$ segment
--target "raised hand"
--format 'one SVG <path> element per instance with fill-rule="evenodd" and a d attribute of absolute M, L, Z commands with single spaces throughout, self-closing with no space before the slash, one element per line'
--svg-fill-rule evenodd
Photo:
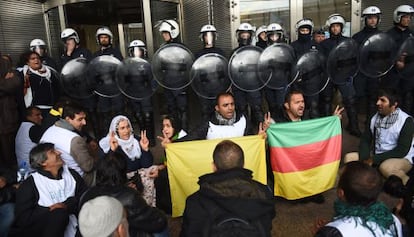
<path fill-rule="evenodd" d="M 119 143 L 118 145 L 118 141 L 115 136 L 115 132 L 111 132 L 110 135 L 109 144 L 110 142 L 110 148 L 113 152 L 114 151 L 118 148 Z"/>
<path fill-rule="evenodd" d="M 140 141 L 140 145 L 143 150 L 148 151 L 149 149 L 149 141 L 146 135 L 146 130 L 142 130 L 140 134 L 141 138 Z"/>
<path fill-rule="evenodd" d="M 168 143 L 171 143 L 171 141 L 168 137 L 164 131 L 163 132 L 163 136 L 157 136 L 157 137 L 161 142 L 162 147 L 165 148 Z"/>

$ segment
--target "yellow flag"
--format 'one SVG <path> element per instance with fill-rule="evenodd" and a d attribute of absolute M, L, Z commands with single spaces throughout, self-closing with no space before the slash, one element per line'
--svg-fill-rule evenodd
<path fill-rule="evenodd" d="M 212 168 L 213 156 L 212 156 L 215 146 L 224 139 L 215 139 L 213 140 L 205 140 L 173 143 L 167 145 L 166 149 L 168 173 L 170 185 L 172 202 L 172 217 L 182 216 L 185 206 L 186 197 L 199 190 L 198 180 L 199 176 L 213 172 Z M 247 136 L 228 139 L 238 144 L 243 150 L 245 158 L 245 168 L 253 171 L 253 178 L 261 183 L 266 184 L 267 180 L 265 149 L 265 140 L 259 135 Z"/>

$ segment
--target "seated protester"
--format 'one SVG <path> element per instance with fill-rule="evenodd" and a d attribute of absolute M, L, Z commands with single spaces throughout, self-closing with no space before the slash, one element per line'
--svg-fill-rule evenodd
<path fill-rule="evenodd" d="M 125 237 L 129 237 L 127 215 L 125 210 L 121 203 L 116 199 L 112 197 L 106 196 L 99 196 L 85 203 L 79 213 L 79 228 L 81 233 L 83 237 L 97 237 L 108 236 Z"/>
<path fill-rule="evenodd" d="M 164 163 L 157 166 L 158 169 L 156 169 L 151 173 L 151 177 L 155 178 L 154 182 L 156 190 L 156 206 L 161 209 L 167 213 L 171 215 L 172 211 L 171 197 L 169 183 L 166 160 L 166 156 L 164 152 L 164 156 L 160 160 Z M 188 134 L 183 130 L 181 129 L 181 125 L 179 121 L 175 118 L 169 115 L 165 115 L 162 119 L 162 132 L 163 136 L 158 137 L 162 142 L 166 136 L 172 143 L 176 140 L 181 138 Z"/>
<path fill-rule="evenodd" d="M 238 113 L 235 109 L 235 105 L 234 96 L 228 92 L 224 92 L 217 95 L 216 100 L 215 110 L 211 117 L 209 121 L 199 126 L 196 130 L 192 131 L 186 136 L 177 141 L 201 140 L 206 139 L 227 138 L 238 137 L 246 135 L 250 135 L 250 126 L 247 120 L 245 115 Z M 265 134 L 266 129 L 263 125 L 269 123 L 265 121 L 265 123 L 259 123 L 258 134 Z M 162 144 L 168 143 L 168 138 L 166 141 Z"/>
<path fill-rule="evenodd" d="M 384 177 L 388 177 L 391 175 L 395 175 L 401 178 L 404 184 L 407 184 L 409 178 L 407 174 L 412 168 L 414 152 L 414 122 L 412 117 L 400 109 L 399 97 L 396 90 L 392 89 L 384 89 L 379 91 L 377 103 L 377 112 L 372 118 L 363 135 L 360 140 L 359 148 L 359 152 L 352 152 L 345 155 L 344 160 L 345 163 L 356 160 L 362 160 L 379 168 L 379 170 Z"/>
<path fill-rule="evenodd" d="M 103 158 L 99 160 L 96 170 L 96 185 L 88 190 L 82 197 L 81 204 L 98 196 L 106 195 L 114 197 L 120 201 L 127 211 L 127 217 L 129 224 L 129 230 L 130 236 L 137 236 L 137 234 L 152 233 L 164 233 L 167 229 L 167 218 L 164 213 L 156 208 L 149 206 L 138 191 L 135 189 L 135 185 L 128 181 L 125 172 L 125 165 L 122 159 L 124 159 L 120 152 L 111 152 Z"/>
<path fill-rule="evenodd" d="M 40 129 L 43 117 L 40 109 L 34 106 L 31 106 L 26 109 L 26 121 L 22 122 L 17 132 L 15 140 L 15 149 L 18 167 L 28 170 L 30 169 L 29 154 L 31 149 L 37 145 L 38 141 L 34 136 Z"/>
<path fill-rule="evenodd" d="M 252 179 L 252 171 L 244 169 L 244 153 L 240 146 L 233 142 L 228 140 L 224 140 L 217 145 L 213 153 L 213 173 L 203 175 L 199 179 L 200 190 L 191 195 L 187 199 L 183 217 L 183 221 L 181 233 L 181 237 L 190 236 L 258 236 L 262 237 L 271 236 L 272 220 L 275 215 L 275 210 L 272 193 L 266 186 Z"/>
<path fill-rule="evenodd" d="M 402 236 L 402 230 L 401 223 L 397 217 L 393 215 L 389 209 L 382 203 L 378 201 L 378 197 L 382 190 L 383 184 L 381 176 L 376 170 L 368 165 L 358 161 L 354 161 L 346 164 L 339 180 L 337 193 L 338 199 L 334 204 L 335 215 L 333 220 L 318 230 L 315 237 L 319 237 L 366 236 L 381 237 L 390 236 Z"/>
<path fill-rule="evenodd" d="M 88 186 L 93 186 L 95 177 L 94 166 L 98 157 L 91 148 L 84 137 L 80 135 L 82 129 L 86 124 L 86 114 L 83 108 L 75 104 L 65 105 L 61 118 L 52 126 L 46 130 L 41 139 L 41 142 L 47 142 L 54 143 L 56 147 L 62 154 L 62 158 L 68 167 L 77 171 L 84 179 Z"/>
<path fill-rule="evenodd" d="M 109 130 L 108 135 L 99 141 L 99 145 L 103 152 L 106 154 L 110 152 L 116 152 L 121 154 L 123 158 L 123 161 L 126 165 L 126 171 L 128 178 L 133 178 L 138 172 L 141 177 L 142 182 L 144 186 L 144 198 L 150 205 L 155 206 L 155 191 L 153 179 L 149 177 L 150 173 L 157 168 L 153 164 L 153 156 L 149 149 L 149 141 L 146 135 L 146 131 L 141 131 L 141 137 L 135 137 L 134 135 L 132 126 L 130 121 L 126 116 L 118 115 L 112 119 Z"/>
<path fill-rule="evenodd" d="M 12 169 L 0 166 L 0 237 L 7 237 L 8 235 L 9 229 L 13 222 L 14 218 L 15 196 L 17 186 L 16 183 L 16 172 Z"/>
<path fill-rule="evenodd" d="M 15 215 L 15 221 L 10 236 L 22 237 L 27 236 L 51 237 L 64 236 L 74 236 L 76 232 L 78 200 L 86 188 L 85 184 L 81 176 L 75 171 L 67 167 L 61 158 L 61 153 L 50 143 L 41 143 L 32 149 L 30 153 L 30 163 L 35 172 L 25 180 L 21 184 L 17 190 L 16 196 Z"/>

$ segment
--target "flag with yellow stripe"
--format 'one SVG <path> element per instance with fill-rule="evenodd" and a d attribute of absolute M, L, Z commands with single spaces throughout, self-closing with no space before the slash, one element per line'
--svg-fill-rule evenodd
<path fill-rule="evenodd" d="M 336 116 L 331 116 L 322 118 L 302 121 L 298 122 L 280 123 L 272 124 L 267 131 L 269 145 L 271 164 L 274 176 L 275 185 L 274 188 L 275 196 L 280 196 L 290 200 L 302 198 L 310 196 L 326 191 L 334 186 L 335 181 L 340 162 L 342 139 L 340 119 Z"/>
<path fill-rule="evenodd" d="M 172 203 L 172 217 L 182 216 L 185 206 L 186 197 L 199 190 L 198 179 L 201 175 L 213 172 L 212 167 L 213 158 L 212 154 L 216 145 L 224 139 L 216 139 L 212 140 L 206 140 L 182 142 L 168 144 L 166 148 L 168 175 L 170 184 Z M 259 135 L 247 136 L 228 139 L 238 144 L 243 149 L 245 160 L 245 168 L 253 171 L 253 179 L 265 184 L 267 181 L 265 151 L 265 140 Z"/>

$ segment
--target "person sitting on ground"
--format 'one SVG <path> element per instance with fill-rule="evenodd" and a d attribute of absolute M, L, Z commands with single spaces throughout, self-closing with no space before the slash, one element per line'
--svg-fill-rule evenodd
<path fill-rule="evenodd" d="M 187 198 L 183 218 L 181 236 L 216 236 L 215 229 L 217 223 L 221 221 L 231 222 L 229 218 L 234 218 L 251 224 L 252 228 L 251 232 L 242 228 L 238 229 L 234 229 L 227 225 L 223 225 L 224 229 L 219 230 L 221 236 L 271 236 L 272 220 L 275 215 L 275 211 L 272 194 L 266 186 L 252 179 L 252 171 L 244 169 L 244 153 L 240 146 L 229 140 L 224 140 L 215 147 L 213 154 L 213 173 L 204 175 L 199 178 L 200 190 L 191 195 Z M 228 231 L 235 231 L 231 235 L 227 235 Z M 221 217 L 227 217 L 222 221 Z"/>
<path fill-rule="evenodd" d="M 127 116 L 119 115 L 112 119 L 109 130 L 108 135 L 99 141 L 99 145 L 103 152 L 103 153 L 116 152 L 121 154 L 126 165 L 126 170 L 128 178 L 132 178 L 138 173 L 141 177 L 144 188 L 143 192 L 144 198 L 150 205 L 155 206 L 155 191 L 153 179 L 150 177 L 152 172 L 156 172 L 157 166 L 153 166 L 153 157 L 151 152 L 149 149 L 149 141 L 146 135 L 146 130 L 141 131 L 140 137 L 135 137 L 131 123 Z"/>
<path fill-rule="evenodd" d="M 335 213 L 334 220 L 318 230 L 315 237 L 367 236 L 380 237 L 385 236 L 403 236 L 401 224 L 398 218 L 392 214 L 390 210 L 382 203 L 378 201 L 378 197 L 382 190 L 383 184 L 381 176 L 377 170 L 362 162 L 356 161 L 346 164 L 342 174 L 339 179 L 337 193 L 338 199 L 334 204 Z"/>
<path fill-rule="evenodd" d="M 18 167 L 23 169 L 30 170 L 29 154 L 31 149 L 38 143 L 38 139 L 35 138 L 36 135 L 41 128 L 41 124 L 43 119 L 40 109 L 34 106 L 31 106 L 26 109 L 26 120 L 21 123 L 16 135 L 15 142 L 15 149 Z"/>
<path fill-rule="evenodd" d="M 204 122 L 194 130 L 189 132 L 189 134 L 176 141 L 184 141 L 209 139 L 226 138 L 238 137 L 251 134 L 250 124 L 247 120 L 245 115 L 238 113 L 235 109 L 234 95 L 229 92 L 224 92 L 217 95 L 216 100 L 215 110 L 208 122 Z M 269 113 L 267 115 L 265 121 L 259 123 L 258 134 L 265 136 L 265 132 L 267 128 L 265 125 L 269 125 L 270 119 Z M 165 135 L 162 144 L 164 146 L 171 141 Z"/>
<path fill-rule="evenodd" d="M 79 135 L 86 124 L 86 114 L 83 108 L 76 104 L 72 104 L 64 106 L 62 117 L 52 126 L 46 130 L 41 139 L 40 142 L 47 142 L 54 143 L 56 147 L 62 154 L 62 158 L 68 167 L 77 171 L 84 179 L 88 186 L 93 186 L 95 177 L 94 168 L 97 158 L 94 151 L 92 151 L 85 138 Z"/>
<path fill-rule="evenodd" d="M 140 185 L 136 180 L 132 181 L 128 181 L 126 174 L 126 167 L 123 161 L 124 157 L 119 152 L 110 152 L 103 158 L 99 160 L 96 169 L 96 186 L 92 187 L 84 194 L 81 201 L 81 205 L 89 200 L 102 195 L 109 195 L 119 200 L 127 210 L 129 226 L 129 233 L 133 236 L 137 236 L 138 233 L 142 234 L 149 233 L 160 236 L 163 236 L 167 230 L 167 218 L 163 212 L 156 208 L 149 206 L 143 198 L 141 193 L 137 191 L 137 186 Z"/>
<path fill-rule="evenodd" d="M 17 190 L 16 196 L 15 213 L 15 221 L 10 236 L 22 237 L 27 236 L 36 236 L 49 237 L 64 236 L 65 231 L 67 236 L 74 236 L 76 230 L 78 201 L 80 197 L 87 188 L 81 176 L 75 171 L 67 167 L 61 158 L 61 154 L 52 143 L 40 143 L 31 150 L 30 155 L 30 166 L 37 171 L 33 173 L 27 179 L 22 182 Z"/>
<path fill-rule="evenodd" d="M 158 169 L 154 171 L 151 175 L 155 178 L 154 182 L 156 190 L 156 206 L 164 211 L 169 214 L 173 213 L 172 212 L 172 207 L 170 189 L 167 169 L 166 158 L 165 152 L 161 160 L 163 163 L 157 166 Z M 172 142 L 183 137 L 187 134 L 181 127 L 179 120 L 170 115 L 165 115 L 162 119 L 162 132 L 163 136 L 157 136 L 162 142 L 165 136 Z"/>
<path fill-rule="evenodd" d="M 99 196 L 85 203 L 82 207 L 79 213 L 79 228 L 81 233 L 83 237 L 101 237 L 105 236 L 118 237 L 129 237 L 127 214 L 122 205 L 118 200 L 112 197 L 106 196 Z"/>
<path fill-rule="evenodd" d="M 0 237 L 7 237 L 8 235 L 9 229 L 13 222 L 14 218 L 15 196 L 16 190 L 18 186 L 16 183 L 16 173 L 13 169 L 6 167 L 0 166 Z"/>
<path fill-rule="evenodd" d="M 384 177 L 388 177 L 391 175 L 395 175 L 401 178 L 405 185 L 409 178 L 407 174 L 412 168 L 414 152 L 414 122 L 412 117 L 399 108 L 399 97 L 395 89 L 386 88 L 379 91 L 377 103 L 377 113 L 371 119 L 369 124 L 360 140 L 359 148 L 359 152 L 352 152 L 345 155 L 344 160 L 345 163 L 356 160 L 362 160 L 379 168 L 379 170 Z"/>

